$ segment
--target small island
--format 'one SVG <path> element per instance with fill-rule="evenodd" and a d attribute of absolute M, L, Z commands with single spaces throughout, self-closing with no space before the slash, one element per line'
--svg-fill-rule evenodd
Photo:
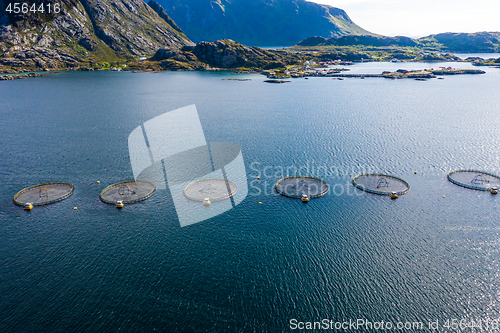
<path fill-rule="evenodd" d="M 287 66 L 283 71 L 274 70 L 261 72 L 269 79 L 279 79 L 313 77 L 328 77 L 341 80 L 344 78 L 362 78 L 373 77 L 395 79 L 415 79 L 422 80 L 434 78 L 438 76 L 451 75 L 480 74 L 485 74 L 485 71 L 477 69 L 458 69 L 450 67 L 442 67 L 417 70 L 413 70 L 399 69 L 395 71 L 384 71 L 379 74 L 355 74 L 345 73 L 350 69 L 340 68 L 330 68 L 330 66 L 338 64 L 338 62 L 325 62 L 317 63 L 307 61 L 302 67 L 292 66 Z M 270 80 L 264 82 L 270 82 Z"/>

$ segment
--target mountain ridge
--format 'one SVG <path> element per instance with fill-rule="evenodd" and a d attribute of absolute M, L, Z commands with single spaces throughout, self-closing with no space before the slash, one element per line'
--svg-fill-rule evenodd
<path fill-rule="evenodd" d="M 232 39 L 246 45 L 263 46 L 287 46 L 294 45 L 305 38 L 312 35 L 322 35 L 326 37 L 337 37 L 350 34 L 372 35 L 373 34 L 355 24 L 344 10 L 334 7 L 301 0 L 160 0 L 155 0 L 164 7 L 168 14 L 193 42 Z"/>
<path fill-rule="evenodd" d="M 307 38 L 298 43 L 295 47 L 305 47 L 309 48 L 318 47 L 340 47 L 349 46 L 372 47 L 413 47 L 425 50 L 447 52 L 482 53 L 487 53 L 500 52 L 500 32 L 477 32 L 475 33 L 445 33 L 435 34 L 415 39 L 403 36 L 390 37 L 384 36 L 344 36 L 336 38 L 324 38 L 319 36 L 315 36 Z"/>

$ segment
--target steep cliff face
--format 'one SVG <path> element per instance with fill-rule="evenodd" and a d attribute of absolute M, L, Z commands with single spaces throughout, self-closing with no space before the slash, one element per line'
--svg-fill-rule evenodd
<path fill-rule="evenodd" d="M 370 35 L 371 33 L 356 25 L 343 10 L 329 6 L 301 0 L 155 0 L 163 6 L 169 15 L 183 30 L 189 38 L 196 42 L 201 41 L 212 41 L 220 39 L 232 39 L 247 45 L 270 46 L 291 46 L 310 36 L 320 36 L 328 38 L 352 34 L 361 35 Z"/>
<path fill-rule="evenodd" d="M 172 27 L 163 19 L 149 6 L 141 0 L 125 0 L 117 1 L 110 0 L 106 1 L 98 0 L 81 0 L 87 12 L 94 27 L 96 36 L 106 43 L 110 47 L 120 55 L 125 56 L 129 54 L 136 55 L 153 53 L 163 46 L 181 46 L 191 43 L 183 33 L 176 30 Z"/>
<path fill-rule="evenodd" d="M 12 67 L 34 67 L 55 68 L 71 66 L 81 63 L 88 63 L 128 58 L 140 55 L 152 55 L 160 48 L 167 46 L 180 47 L 187 45 L 195 45 L 176 27 L 172 27 L 167 21 L 168 16 L 162 17 L 152 8 L 141 0 L 65 0 L 62 4 L 60 13 L 51 15 L 35 13 L 13 15 L 5 10 L 12 1 L 0 0 L 0 65 Z M 37 1 L 37 6 L 51 2 Z"/>
<path fill-rule="evenodd" d="M 184 35 L 183 31 L 179 28 L 175 22 L 170 18 L 168 14 L 162 6 L 156 2 L 152 0 L 148 2 L 148 5 L 163 19 L 175 30 L 183 34 Z"/>

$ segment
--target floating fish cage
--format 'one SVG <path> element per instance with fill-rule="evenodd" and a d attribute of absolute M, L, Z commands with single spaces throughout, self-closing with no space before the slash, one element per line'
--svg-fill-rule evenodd
<path fill-rule="evenodd" d="M 153 195 L 156 190 L 156 187 L 153 183 L 145 181 L 124 181 L 109 186 L 103 189 L 100 195 L 101 201 L 108 204 L 115 204 L 119 201 L 122 201 L 123 204 L 130 204 L 138 202 L 145 200 L 149 198 Z"/>
<path fill-rule="evenodd" d="M 400 178 L 394 176 L 383 174 L 365 174 L 355 177 L 352 181 L 353 185 L 359 189 L 371 193 L 383 195 L 389 195 L 394 194 L 398 196 L 406 194 L 410 189 L 409 184 L 404 180 Z"/>
<path fill-rule="evenodd" d="M 33 206 L 39 206 L 46 205 L 61 201 L 71 196 L 74 192 L 75 188 L 72 184 L 68 183 L 60 182 L 53 182 L 33 186 L 26 188 L 18 192 L 14 197 L 14 203 L 20 206 L 24 206 L 30 202 Z"/>
<path fill-rule="evenodd" d="M 471 189 L 485 191 L 489 191 L 494 188 L 500 188 L 500 177 L 490 173 L 482 171 L 472 170 L 458 170 L 450 172 L 447 176 L 448 180 L 453 183 L 460 186 Z"/>
<path fill-rule="evenodd" d="M 315 198 L 323 196 L 329 191 L 329 187 L 326 182 L 318 178 L 307 176 L 294 176 L 281 179 L 276 183 L 275 188 L 278 193 L 282 195 L 287 197 L 301 199 L 304 194 L 311 198 Z"/>
<path fill-rule="evenodd" d="M 236 184 L 234 182 L 224 179 L 218 179 L 213 178 L 209 179 L 205 179 L 199 180 L 192 182 L 186 186 L 183 192 L 185 197 L 191 200 L 200 202 L 204 202 L 208 198 L 209 202 L 214 202 L 226 200 L 235 195 L 238 189 Z"/>

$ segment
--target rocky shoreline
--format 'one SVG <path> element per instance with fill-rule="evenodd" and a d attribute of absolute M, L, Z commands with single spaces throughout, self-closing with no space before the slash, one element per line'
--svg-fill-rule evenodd
<path fill-rule="evenodd" d="M 318 77 L 330 77 L 334 79 L 353 78 L 363 78 L 373 77 L 395 79 L 413 79 L 422 80 L 434 78 L 447 75 L 470 75 L 485 74 L 485 71 L 474 69 L 438 69 L 434 70 L 421 70 L 402 72 L 384 72 L 380 74 L 346 74 L 337 72 L 325 74 L 311 72 L 298 75 L 285 75 L 277 76 L 274 72 L 266 71 L 254 71 L 250 72 L 232 71 L 233 74 L 259 74 L 266 75 L 268 79 L 263 82 L 272 83 L 279 83 L 292 82 L 282 80 L 289 78 L 305 78 L 313 76 Z M 66 69 L 54 71 L 46 71 L 46 73 L 23 72 L 12 74 L 0 75 L 0 81 L 14 80 L 45 76 L 62 71 L 69 71 Z M 135 73 L 158 73 L 170 70 L 144 70 L 123 70 Z M 79 68 L 77 69 L 70 69 L 70 71 L 94 71 L 94 68 Z M 232 69 L 211 68 L 213 69 L 202 69 L 205 71 L 218 71 L 225 70 L 229 71 Z M 236 81 L 248 81 L 251 79 L 225 79 Z M 113 71 L 113 69 L 100 69 L 97 71 Z M 185 69 L 180 69 L 180 71 L 190 71 Z"/>
<path fill-rule="evenodd" d="M 77 58 L 60 50 L 47 50 L 38 46 L 20 50 L 0 56 L 0 74 L 20 74 L 24 72 L 59 71 L 73 70 L 88 71 L 104 70 L 129 71 L 208 71 L 229 70 L 241 73 L 269 73 L 269 79 L 282 79 L 289 75 L 293 77 L 312 76 L 329 76 L 335 72 L 340 74 L 345 68 L 331 68 L 331 65 L 349 65 L 353 62 L 383 61 L 381 57 L 375 58 L 364 52 L 309 52 L 305 51 L 297 52 L 286 50 L 272 50 L 250 47 L 228 39 L 211 42 L 200 42 L 195 45 L 173 46 L 166 46 L 156 50 L 153 56 L 117 59 L 113 62 L 97 61 L 92 61 L 88 58 Z M 391 62 L 405 63 L 420 61 L 415 59 L 396 59 L 397 54 L 390 54 Z M 313 72 L 307 73 L 303 69 L 314 69 L 318 67 L 329 67 L 326 73 Z M 474 66 L 479 64 L 477 57 L 459 61 L 474 61 Z M 459 73 L 446 72 L 442 75 L 461 74 L 469 74 L 470 70 Z M 428 78 L 428 72 L 412 78 Z M 454 60 L 458 62 L 457 57 L 448 57 L 447 61 Z M 298 68 L 297 73 L 290 72 L 289 68 Z M 443 60 L 437 57 L 434 61 Z M 488 64 L 494 60 L 490 58 Z"/>
<path fill-rule="evenodd" d="M 270 79 L 282 79 L 314 76 L 323 77 L 364 77 L 372 77 L 427 79 L 442 75 L 484 74 L 484 71 L 477 69 L 456 69 L 449 67 L 442 67 L 423 70 L 413 70 L 409 71 L 401 70 L 394 72 L 387 71 L 380 74 L 344 74 L 348 69 L 331 67 L 341 65 L 352 66 L 351 56 L 341 56 L 331 60 L 333 55 L 328 53 L 313 54 L 261 49 L 256 47 L 248 47 L 231 40 L 222 40 L 213 42 L 200 42 L 194 46 L 172 47 L 165 47 L 158 50 L 153 57 L 121 63 L 108 64 L 104 67 L 100 64 L 81 63 L 77 64 L 71 63 L 66 68 L 26 67 L 11 67 L 10 69 L 0 66 L 0 75 L 7 74 L 0 76 L 0 80 L 11 80 L 42 76 L 55 71 L 101 71 L 105 70 L 118 71 L 146 72 L 151 73 L 165 71 L 218 71 L 225 70 L 240 74 L 259 73 L 265 75 Z M 30 57 L 36 54 L 27 52 L 16 53 L 16 57 L 24 57 L 35 63 L 37 59 Z M 41 74 L 36 72 L 45 72 Z"/>
<path fill-rule="evenodd" d="M 0 76 L 0 81 L 14 80 L 21 79 L 31 78 L 36 77 L 47 76 L 50 74 L 28 73 L 24 73 L 22 74 L 13 74 Z"/>

